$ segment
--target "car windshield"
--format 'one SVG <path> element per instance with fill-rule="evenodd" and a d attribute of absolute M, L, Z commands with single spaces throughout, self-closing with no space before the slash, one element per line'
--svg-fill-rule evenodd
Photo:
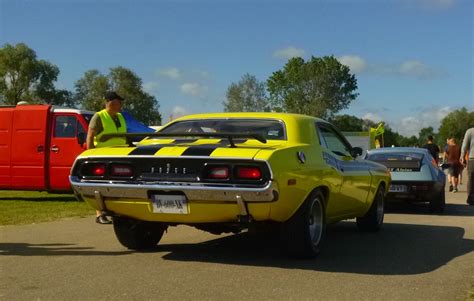
<path fill-rule="evenodd" d="M 374 161 L 418 161 L 422 160 L 423 156 L 423 154 L 414 152 L 388 152 L 386 153 L 369 153 L 367 159 Z"/>
<path fill-rule="evenodd" d="M 283 123 L 276 120 L 252 119 L 208 119 L 204 120 L 185 120 L 176 122 L 166 127 L 159 132 L 168 134 L 177 133 L 235 133 L 258 134 L 269 140 L 286 140 L 286 137 Z"/>

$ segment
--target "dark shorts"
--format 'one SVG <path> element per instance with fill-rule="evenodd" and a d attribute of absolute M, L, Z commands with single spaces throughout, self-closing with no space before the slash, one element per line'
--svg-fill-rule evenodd
<path fill-rule="evenodd" d="M 448 168 L 448 173 L 450 176 L 457 177 L 459 176 L 461 169 L 459 165 L 450 165 L 449 170 Z"/>

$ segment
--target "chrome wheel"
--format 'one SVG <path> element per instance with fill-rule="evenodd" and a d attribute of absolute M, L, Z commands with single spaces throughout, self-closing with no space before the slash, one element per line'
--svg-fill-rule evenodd
<path fill-rule="evenodd" d="M 322 236 L 324 224 L 323 211 L 320 198 L 316 198 L 312 204 L 311 211 L 310 209 L 309 224 L 309 231 L 311 242 L 314 246 L 320 245 L 319 244 Z"/>

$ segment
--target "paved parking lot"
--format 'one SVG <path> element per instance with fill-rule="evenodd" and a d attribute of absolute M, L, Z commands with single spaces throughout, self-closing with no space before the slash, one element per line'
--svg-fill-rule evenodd
<path fill-rule="evenodd" d="M 215 236 L 186 226 L 171 228 L 155 251 L 140 253 L 126 250 L 116 240 L 111 226 L 95 224 L 93 216 L 40 224 L 0 227 L 0 300 L 115 299 L 215 299 L 222 300 L 229 299 L 360 300 L 365 299 L 404 300 L 465 300 L 474 282 L 474 207 L 465 205 L 465 185 L 460 190 L 457 194 L 447 193 L 447 207 L 444 215 L 431 215 L 425 206 L 394 205 L 386 217 L 383 231 L 376 233 L 359 233 L 353 221 L 342 222 L 329 227 L 327 240 L 322 254 L 314 260 L 295 260 L 287 258 L 279 252 L 278 246 L 256 241 L 248 234 Z"/>

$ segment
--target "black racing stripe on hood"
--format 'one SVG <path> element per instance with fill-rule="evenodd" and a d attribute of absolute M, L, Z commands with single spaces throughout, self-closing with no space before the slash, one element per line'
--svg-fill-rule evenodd
<path fill-rule="evenodd" d="M 182 156 L 210 156 L 211 153 L 216 149 L 222 145 L 214 144 L 210 144 L 212 145 L 201 145 L 191 146 L 186 149 L 181 155 Z"/>
<path fill-rule="evenodd" d="M 196 142 L 199 139 L 176 139 L 171 143 L 175 144 L 190 143 Z"/>
<path fill-rule="evenodd" d="M 128 154 L 132 156 L 135 155 L 154 155 L 157 151 L 166 146 L 170 146 L 167 144 L 162 144 L 158 145 L 152 145 L 140 146 L 136 147 L 133 151 Z"/>

